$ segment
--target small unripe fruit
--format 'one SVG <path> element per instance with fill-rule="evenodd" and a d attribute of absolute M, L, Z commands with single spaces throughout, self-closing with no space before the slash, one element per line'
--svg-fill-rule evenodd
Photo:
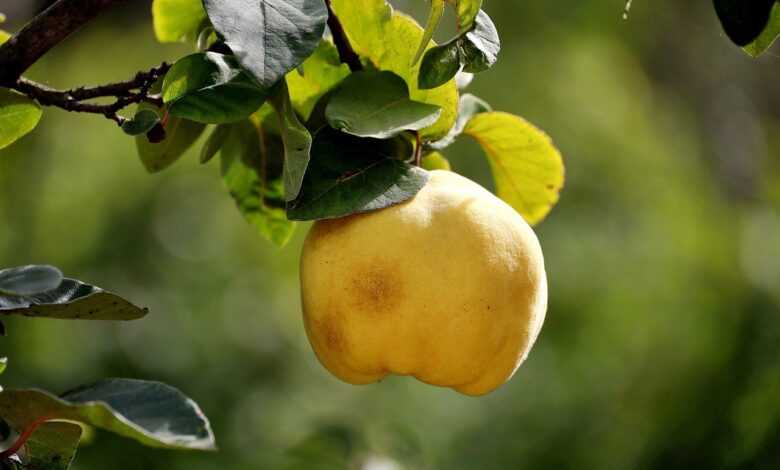
<path fill-rule="evenodd" d="M 426 383 L 451 388 L 468 395 L 482 395 L 492 391 L 510 379 L 529 352 L 544 322 L 547 300 L 547 286 L 542 252 L 534 232 L 515 210 L 477 184 L 450 171 L 432 171 L 429 183 L 411 200 L 382 210 L 314 223 L 306 239 L 301 262 L 302 302 L 306 331 L 317 357 L 328 370 L 344 381 L 354 384 L 374 383 L 389 374 L 410 375 Z"/>

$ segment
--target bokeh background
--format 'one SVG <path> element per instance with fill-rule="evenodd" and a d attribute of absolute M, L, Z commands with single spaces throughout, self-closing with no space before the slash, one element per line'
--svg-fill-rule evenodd
<path fill-rule="evenodd" d="M 3 386 L 42 386 L 57 392 L 110 375 L 167 381 L 196 399 L 211 419 L 221 451 L 215 454 L 160 452 L 99 431 L 79 450 L 76 469 L 456 469 L 780 469 L 780 81 L 780 49 L 753 61 L 724 38 L 709 0 L 637 0 L 625 21 L 622 0 L 543 1 L 486 0 L 486 9 L 498 26 L 504 45 L 498 66 L 477 78 L 469 90 L 501 109 L 524 116 L 550 133 L 566 159 L 568 181 L 558 206 L 537 229 L 546 255 L 551 294 L 547 323 L 531 356 L 512 381 L 488 397 L 473 399 L 404 378 L 390 378 L 377 385 L 357 387 L 338 382 L 319 365 L 302 331 L 296 267 L 306 225 L 301 225 L 293 242 L 281 250 L 260 239 L 242 219 L 224 190 L 215 165 L 200 166 L 193 151 L 170 170 L 150 177 L 137 159 L 132 141 L 105 119 L 48 109 L 37 131 L 0 154 L 0 266 L 51 262 L 67 274 L 121 293 L 153 311 L 140 322 L 102 324 L 23 319 L 5 319 L 10 335 L 0 339 L 0 355 L 11 358 Z M 173 60 L 192 49 L 155 43 L 148 1 L 134 1 L 97 20 L 55 49 L 28 74 L 57 88 L 121 80 L 164 59 Z M 476 145 L 465 141 L 447 152 L 456 170 L 490 187 L 488 168 Z M 12 30 L 30 18 L 44 3 L 27 0 L 0 0 Z M 392 3 L 424 19 L 424 2 L 396 0 Z"/>

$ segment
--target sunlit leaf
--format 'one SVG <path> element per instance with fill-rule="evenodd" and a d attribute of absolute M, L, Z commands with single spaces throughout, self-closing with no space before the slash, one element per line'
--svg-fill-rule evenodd
<path fill-rule="evenodd" d="M 295 220 L 310 220 L 332 218 L 376 210 L 400 203 L 413 197 L 428 181 L 428 173 L 398 159 L 399 144 L 392 140 L 381 140 L 370 138 L 360 138 L 325 127 L 315 135 L 312 151 L 313 158 L 305 177 L 300 196 L 288 206 L 288 218 Z"/>
<path fill-rule="evenodd" d="M 317 102 L 329 91 L 351 73 L 348 66 L 341 63 L 336 47 L 328 40 L 322 40 L 312 55 L 304 61 L 302 65 L 287 74 L 286 80 L 292 102 L 297 112 L 304 120 L 308 120 Z"/>
<path fill-rule="evenodd" d="M 11 268 L 0 270 L 0 295 L 13 295 L 17 296 L 32 295 L 55 289 L 62 283 L 63 276 L 60 270 L 55 267 L 46 265 L 28 265 L 19 267 Z"/>
<path fill-rule="evenodd" d="M 543 219 L 559 199 L 559 194 L 564 182 L 564 168 L 560 153 L 553 145 L 550 138 L 540 130 L 521 118 L 507 113 L 497 112 L 488 112 L 478 114 L 470 119 L 463 132 L 477 140 L 487 154 L 496 184 L 497 195 L 515 209 L 531 224 L 537 223 Z"/>
<path fill-rule="evenodd" d="M 31 295 L 0 295 L 0 315 L 22 315 L 32 317 L 43 317 L 61 319 L 107 320 L 134 320 L 142 317 L 149 313 L 147 309 L 138 307 L 117 295 L 94 286 L 72 279 L 64 278 L 60 284 L 54 289 Z"/>
<path fill-rule="evenodd" d="M 353 47 L 360 56 L 367 59 L 378 69 L 391 71 L 403 78 L 409 87 L 412 100 L 439 106 L 443 110 L 438 122 L 420 131 L 424 140 L 435 140 L 445 135 L 455 122 L 458 99 L 458 94 L 454 79 L 441 87 L 430 90 L 420 90 L 418 84 L 419 64 L 411 67 L 413 56 L 423 37 L 423 30 L 415 21 L 402 13 L 394 12 L 390 5 L 383 0 L 333 0 L 333 7 L 347 34 Z"/>
<path fill-rule="evenodd" d="M 8 40 L 11 36 L 11 34 L 5 31 L 1 30 L 0 31 L 0 44 L 2 44 Z"/>
<path fill-rule="evenodd" d="M 753 57 L 757 57 L 771 47 L 780 34 L 780 3 L 776 3 L 772 10 L 768 24 L 761 34 L 751 43 L 747 45 L 743 48 L 747 53 Z"/>
<path fill-rule="evenodd" d="M 460 99 L 458 118 L 454 126 L 446 136 L 439 140 L 428 144 L 429 148 L 440 150 L 445 148 L 452 144 L 463 132 L 467 124 L 475 115 L 486 112 L 492 111 L 491 106 L 483 100 L 471 94 L 463 94 Z"/>
<path fill-rule="evenodd" d="M 24 95 L 8 89 L 0 88 L 0 149 L 5 148 L 34 129 L 38 123 L 42 115 L 41 107 L 33 100 Z"/>
<path fill-rule="evenodd" d="M 125 121 L 122 125 L 122 129 L 126 134 L 134 136 L 145 134 L 151 130 L 156 125 L 160 122 L 160 116 L 154 111 L 150 109 L 142 109 L 137 111 L 133 118 Z"/>
<path fill-rule="evenodd" d="M 262 236 L 278 246 L 283 246 L 290 240 L 296 225 L 286 218 L 284 192 L 280 168 L 276 168 L 275 162 L 281 163 L 283 150 L 281 143 L 255 126 L 252 122 L 245 121 L 230 125 L 230 133 L 223 145 L 220 153 L 222 162 L 222 174 L 224 182 L 242 215 Z"/>
<path fill-rule="evenodd" d="M 461 30 L 467 30 L 471 28 L 473 22 L 481 8 L 483 0 L 449 0 L 447 1 L 455 6 L 458 19 L 458 25 Z"/>
<path fill-rule="evenodd" d="M 0 416 L 18 431 L 41 419 L 78 421 L 134 439 L 148 446 L 181 449 L 214 450 L 216 445 L 208 421 L 196 403 L 174 388 L 158 382 L 127 379 L 106 379 L 91 385 L 79 388 L 58 397 L 43 391 L 32 389 L 0 391 Z"/>
<path fill-rule="evenodd" d="M 449 161 L 440 153 L 436 151 L 427 154 L 423 157 L 421 163 L 421 167 L 429 171 L 434 170 L 451 170 L 451 166 Z"/>
<path fill-rule="evenodd" d="M 211 52 L 191 54 L 177 61 L 166 75 L 163 84 L 163 98 L 171 115 L 204 123 L 221 123 L 234 122 L 245 119 L 260 108 L 268 96 L 268 90 L 259 87 L 254 81 L 239 65 L 233 57 Z"/>
<path fill-rule="evenodd" d="M 413 59 L 412 65 L 416 64 L 422 56 L 431 41 L 444 13 L 445 0 L 431 0 L 431 4 L 428 19 L 424 31 L 423 37 Z"/>
<path fill-rule="evenodd" d="M 408 88 L 404 80 L 391 72 L 371 72 L 363 71 L 354 73 L 344 80 L 332 97 L 326 109 L 325 115 L 331 127 L 361 137 L 388 138 L 406 130 L 420 130 L 436 122 L 442 110 L 437 106 L 410 100 Z"/>
<path fill-rule="evenodd" d="M 284 149 L 284 170 L 283 174 L 285 201 L 292 201 L 298 196 L 309 161 L 312 142 L 312 138 L 307 128 L 299 121 L 291 102 L 286 83 L 283 79 L 277 87 L 272 97 L 271 102 L 280 120 L 280 128 Z"/>
<path fill-rule="evenodd" d="M 154 29 L 157 39 L 161 42 L 175 42 L 194 41 L 207 19 L 201 0 L 153 0 L 152 9 Z"/>
<path fill-rule="evenodd" d="M 7 357 L 0 357 L 0 374 L 2 374 L 5 370 L 7 367 L 8 361 Z"/>
<path fill-rule="evenodd" d="M 324 0 L 203 0 L 208 15 L 216 31 L 222 35 L 240 63 L 247 69 L 262 86 L 269 88 L 306 59 L 316 48 L 322 37 L 328 17 L 327 9 Z"/>
<path fill-rule="evenodd" d="M 734 43 L 744 47 L 756 40 L 766 28 L 770 18 L 770 13 L 777 0 L 714 0 L 714 6 L 725 32 Z"/>

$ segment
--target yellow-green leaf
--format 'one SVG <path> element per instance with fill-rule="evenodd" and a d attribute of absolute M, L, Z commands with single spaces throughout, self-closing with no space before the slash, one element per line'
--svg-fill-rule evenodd
<path fill-rule="evenodd" d="M 431 0 L 431 6 L 428 19 L 425 27 L 424 34 L 413 60 L 412 65 L 416 64 L 420 59 L 430 43 L 443 15 L 445 5 L 444 0 Z"/>
<path fill-rule="evenodd" d="M 201 0 L 154 0 L 152 6 L 154 28 L 157 39 L 161 42 L 178 42 L 195 41 L 202 26 L 207 19 Z"/>
<path fill-rule="evenodd" d="M 6 32 L 7 31 L 0 30 L 0 44 L 2 44 L 6 41 L 11 37 L 11 34 Z"/>
<path fill-rule="evenodd" d="M 333 0 L 333 8 L 342 24 L 355 51 L 363 58 L 367 59 L 378 69 L 391 71 L 400 76 L 408 83 L 411 100 L 437 105 L 442 108 L 442 114 L 437 122 L 421 131 L 422 137 L 426 140 L 434 140 L 447 134 L 457 118 L 458 93 L 455 81 L 451 80 L 441 87 L 429 90 L 420 90 L 418 86 L 419 64 L 411 66 L 413 56 L 423 37 L 423 29 L 415 20 L 401 13 L 395 12 L 385 0 Z"/>
<path fill-rule="evenodd" d="M 8 89 L 0 88 L 0 149 L 5 148 L 34 129 L 40 120 L 42 113 L 41 107 L 36 102 L 24 95 Z"/>
<path fill-rule="evenodd" d="M 771 47 L 774 42 L 780 35 L 780 3 L 776 3 L 772 9 L 768 25 L 757 39 L 743 48 L 750 56 L 757 57 Z"/>
<path fill-rule="evenodd" d="M 434 151 L 434 152 L 429 153 L 422 158 L 421 165 L 423 169 L 430 170 L 445 170 L 450 171 L 451 167 L 450 163 L 446 157 L 445 157 L 439 152 Z"/>
<path fill-rule="evenodd" d="M 559 193 L 564 183 L 564 168 L 561 155 L 546 134 L 520 117 L 502 112 L 489 112 L 478 114 L 470 120 L 463 133 L 475 138 L 486 152 L 495 181 L 498 196 L 514 208 L 531 224 L 536 224 L 544 218 L 559 199 Z"/>
<path fill-rule="evenodd" d="M 447 0 L 455 7 L 457 14 L 459 27 L 461 31 L 465 31 L 469 29 L 481 8 L 483 0 Z"/>
<path fill-rule="evenodd" d="M 286 79 L 291 99 L 295 110 L 300 114 L 304 121 L 308 120 L 311 113 L 319 99 L 329 91 L 350 73 L 348 66 L 341 63 L 336 47 L 329 40 L 322 40 L 314 52 L 301 66 L 287 74 Z"/>

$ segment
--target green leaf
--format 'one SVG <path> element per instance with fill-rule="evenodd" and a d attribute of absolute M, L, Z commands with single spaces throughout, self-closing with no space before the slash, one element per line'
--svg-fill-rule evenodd
<path fill-rule="evenodd" d="M 83 429 L 78 424 L 65 422 L 47 422 L 38 427 L 27 441 L 25 446 L 18 454 L 22 461 L 25 469 L 63 470 L 68 470 L 75 456 Z"/>
<path fill-rule="evenodd" d="M 544 218 L 558 200 L 560 191 L 564 182 L 564 167 L 560 153 L 553 145 L 550 138 L 540 130 L 518 116 L 500 112 L 488 112 L 475 115 L 465 127 L 464 133 L 474 138 L 480 144 L 487 155 L 496 184 L 497 195 L 516 210 L 531 224 L 536 224 Z"/>
<path fill-rule="evenodd" d="M 135 136 L 145 134 L 151 130 L 156 125 L 160 122 L 160 117 L 155 111 L 148 109 L 142 109 L 137 111 L 133 118 L 125 121 L 122 125 L 122 130 L 129 135 Z"/>
<path fill-rule="evenodd" d="M 461 70 L 468 73 L 476 73 L 484 71 L 490 68 L 496 63 L 500 49 L 500 40 L 495 26 L 490 18 L 484 11 L 480 11 L 471 29 L 445 44 L 432 48 L 426 53 L 421 66 L 419 78 L 419 88 L 428 89 L 438 87 L 452 79 Z"/>
<path fill-rule="evenodd" d="M 66 393 L 59 397 L 36 389 L 6 390 L 0 392 L 0 416 L 18 431 L 41 419 L 74 421 L 81 422 L 136 440 L 148 446 L 179 449 L 215 450 L 215 444 L 209 423 L 196 403 L 173 387 L 157 382 L 127 379 L 107 379 Z"/>
<path fill-rule="evenodd" d="M 428 18 L 420 44 L 414 57 L 411 65 L 415 65 L 420 59 L 430 43 L 443 15 L 444 11 L 445 0 L 431 0 L 431 5 Z"/>
<path fill-rule="evenodd" d="M 482 6 L 482 0 L 449 0 L 447 1 L 455 6 L 458 19 L 458 25 L 461 30 L 466 30 L 470 29 Z"/>
<path fill-rule="evenodd" d="M 246 72 L 241 69 L 235 58 L 212 52 L 191 54 L 176 62 L 166 75 L 163 84 L 163 98 L 171 115 L 203 123 L 223 123 L 234 122 L 245 119 L 260 108 L 268 96 L 268 90 L 259 87 Z"/>
<path fill-rule="evenodd" d="M 0 374 L 1 374 L 6 370 L 8 361 L 7 357 L 0 357 Z"/>
<path fill-rule="evenodd" d="M 223 180 L 242 215 L 262 236 L 278 246 L 283 246 L 290 240 L 296 225 L 287 219 L 281 170 L 276 170 L 273 165 L 282 159 L 282 149 L 270 135 L 263 132 L 250 121 L 230 125 L 230 133 L 221 150 Z"/>
<path fill-rule="evenodd" d="M 200 162 L 203 164 L 207 163 L 218 153 L 228 137 L 230 132 L 230 126 L 225 124 L 218 125 L 210 135 L 203 147 L 201 151 Z"/>
<path fill-rule="evenodd" d="M 451 171 L 451 167 L 450 162 L 440 153 L 435 151 L 427 154 L 422 158 L 421 165 L 422 168 L 429 171 L 436 170 L 444 170 Z"/>
<path fill-rule="evenodd" d="M 312 143 L 312 138 L 308 130 L 298 119 L 291 102 L 286 83 L 283 79 L 277 87 L 271 101 L 280 121 L 281 135 L 284 147 L 284 171 L 283 175 L 284 185 L 285 201 L 292 201 L 298 196 L 304 176 L 309 163 Z"/>
<path fill-rule="evenodd" d="M 408 87 L 402 78 L 391 72 L 372 72 L 363 71 L 354 73 L 344 80 L 327 105 L 325 115 L 330 125 L 339 130 L 359 137 L 390 138 L 406 130 L 419 130 L 427 127 L 436 122 L 441 114 L 441 109 L 437 106 L 410 100 Z"/>
<path fill-rule="evenodd" d="M 0 31 L 0 45 L 7 41 L 11 36 L 11 34 L 5 31 L 1 30 Z"/>
<path fill-rule="evenodd" d="M 780 34 L 780 3 L 775 3 L 774 7 L 773 7 L 767 27 L 763 31 L 754 41 L 743 48 L 747 53 L 753 57 L 757 57 L 770 48 Z"/>
<path fill-rule="evenodd" d="M 323 35 L 328 17 L 327 9 L 324 0 L 203 0 L 207 13 L 216 31 L 222 35 L 238 60 L 254 77 L 264 87 L 269 88 L 304 61 L 315 50 Z"/>
<path fill-rule="evenodd" d="M 770 13 L 777 0 L 714 0 L 715 10 L 728 37 L 737 45 L 744 47 L 756 40 L 766 28 L 770 18 Z"/>
<path fill-rule="evenodd" d="M 10 315 L 15 314 L 33 317 L 43 317 L 61 319 L 108 320 L 134 320 L 142 317 L 149 313 L 147 309 L 138 307 L 117 295 L 94 286 L 86 284 L 76 280 L 65 278 L 56 288 L 32 295 L 10 296 L 0 295 L 0 315 Z"/>
<path fill-rule="evenodd" d="M 312 151 L 313 158 L 305 177 L 299 198 L 288 205 L 288 218 L 295 220 L 309 220 L 334 218 L 381 209 L 411 199 L 427 182 L 429 177 L 427 172 L 398 159 L 399 143 L 393 140 L 383 140 L 356 137 L 325 127 L 315 135 Z"/>
<path fill-rule="evenodd" d="M 62 283 L 63 276 L 60 270 L 55 267 L 46 265 L 29 265 L 18 267 L 0 270 L 0 295 L 12 295 L 19 296 L 32 295 L 55 289 Z"/>
<path fill-rule="evenodd" d="M 308 120 L 317 102 L 340 82 L 351 73 L 348 66 L 341 63 L 336 47 L 328 40 L 323 39 L 314 52 L 302 65 L 287 74 L 286 80 L 292 102 L 295 109 L 304 120 Z"/>
<path fill-rule="evenodd" d="M 423 37 L 423 30 L 414 20 L 407 16 L 396 12 L 383 0 L 332 0 L 333 7 L 348 36 L 353 47 L 358 54 L 372 63 L 377 69 L 391 71 L 402 78 L 408 84 L 412 100 L 439 106 L 443 110 L 438 122 L 420 131 L 423 140 L 435 140 L 445 135 L 455 122 L 457 110 L 458 94 L 454 80 L 441 87 L 431 90 L 420 90 L 418 84 L 419 64 L 411 67 L 413 56 Z"/>
<path fill-rule="evenodd" d="M 483 100 L 471 94 L 463 94 L 460 99 L 458 118 L 455 124 L 448 134 L 444 138 L 426 145 L 430 148 L 437 150 L 441 150 L 452 144 L 463 132 L 468 122 L 476 115 L 482 113 L 492 111 L 491 106 Z"/>
<path fill-rule="evenodd" d="M 155 173 L 167 168 L 175 162 L 187 151 L 203 132 L 206 125 L 189 120 L 170 116 L 165 125 L 165 137 L 160 143 L 151 143 L 146 136 L 140 135 L 135 138 L 137 150 L 144 166 L 148 172 Z M 138 108 L 158 110 L 156 106 L 143 102 Z"/>
<path fill-rule="evenodd" d="M 38 123 L 42 115 L 41 107 L 33 100 L 17 92 L 4 88 L 0 88 L 0 149 L 5 148 L 34 129 Z"/>
<path fill-rule="evenodd" d="M 201 0 L 153 0 L 152 8 L 154 31 L 159 42 L 179 42 L 194 41 L 207 19 Z"/>

